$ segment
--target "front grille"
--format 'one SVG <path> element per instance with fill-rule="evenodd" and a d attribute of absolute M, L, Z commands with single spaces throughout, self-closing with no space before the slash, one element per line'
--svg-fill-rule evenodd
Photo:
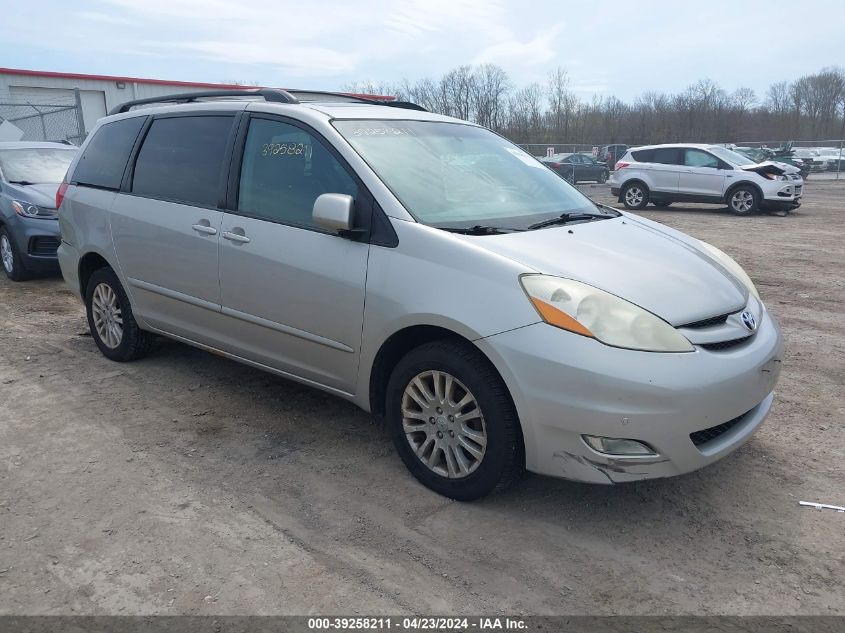
<path fill-rule="evenodd" d="M 750 413 L 746 412 L 735 418 L 719 425 L 695 432 L 690 434 L 690 438 L 695 446 L 699 447 L 716 439 L 736 426 Z"/>
<path fill-rule="evenodd" d="M 699 346 L 710 351 L 721 351 L 733 348 L 742 344 L 750 339 L 751 335 L 748 336 L 727 341 L 712 343 L 699 344 Z"/>
<path fill-rule="evenodd" d="M 30 242 L 30 247 L 29 251 L 31 255 L 40 256 L 55 256 L 60 243 L 59 238 L 53 237 L 34 237 Z"/>
<path fill-rule="evenodd" d="M 691 329 L 704 328 L 724 324 L 731 313 L 716 316 L 690 323 L 685 325 L 679 326 L 681 328 Z"/>

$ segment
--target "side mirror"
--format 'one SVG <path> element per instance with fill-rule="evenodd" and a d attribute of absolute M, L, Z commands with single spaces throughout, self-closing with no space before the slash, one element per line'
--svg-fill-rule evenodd
<path fill-rule="evenodd" d="M 327 193 L 319 196 L 314 202 L 312 214 L 313 221 L 317 226 L 330 231 L 337 232 L 352 231 L 354 222 L 354 199 L 349 195 L 334 193 Z"/>

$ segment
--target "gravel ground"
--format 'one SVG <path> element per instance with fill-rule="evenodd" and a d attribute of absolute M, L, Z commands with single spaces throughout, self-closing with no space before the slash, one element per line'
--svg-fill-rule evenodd
<path fill-rule="evenodd" d="M 687 205 L 642 214 L 707 240 L 734 255 L 748 269 L 788 339 L 785 365 L 772 416 L 748 445 L 712 467 L 678 478 L 605 488 L 529 475 L 508 491 L 471 504 L 454 503 L 424 489 L 406 473 L 383 430 L 369 416 L 339 399 L 180 344 L 162 341 L 147 360 L 115 365 L 100 355 L 88 334 L 82 308 L 55 277 L 18 284 L 0 280 L 0 614 L 295 614 L 318 613 L 729 614 L 845 614 L 845 514 L 800 508 L 799 499 L 845 505 L 844 356 L 845 346 L 845 183 L 809 181 L 804 207 L 788 216 L 733 217 L 722 209 Z M 584 185 L 587 194 L 610 203 L 607 187 Z"/>

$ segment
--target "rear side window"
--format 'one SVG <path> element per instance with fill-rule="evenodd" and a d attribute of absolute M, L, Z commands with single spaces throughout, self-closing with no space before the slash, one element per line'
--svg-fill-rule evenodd
<path fill-rule="evenodd" d="M 146 117 L 140 116 L 108 123 L 100 127 L 85 149 L 73 173 L 72 182 L 79 184 L 115 190 L 120 188 L 124 170 L 133 146 L 141 129 L 146 121 Z"/>
<path fill-rule="evenodd" d="M 640 150 L 631 152 L 634 159 L 639 162 L 653 162 L 654 154 L 655 150 L 651 149 L 646 150 Z"/>
<path fill-rule="evenodd" d="M 234 118 L 230 116 L 194 116 L 163 118 L 154 120 L 141 146 L 135 165 L 132 187 L 132 193 L 142 196 L 177 201 L 200 206 L 217 206 L 223 159 Z"/>
<path fill-rule="evenodd" d="M 654 150 L 654 156 L 651 162 L 661 164 L 674 165 L 678 165 L 682 164 L 682 150 L 679 148 L 659 148 Z"/>

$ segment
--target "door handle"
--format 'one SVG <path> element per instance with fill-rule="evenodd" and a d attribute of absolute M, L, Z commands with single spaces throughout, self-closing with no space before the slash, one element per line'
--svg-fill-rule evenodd
<path fill-rule="evenodd" d="M 217 230 L 209 225 L 200 223 L 191 225 L 194 231 L 208 235 L 217 235 Z"/>
<path fill-rule="evenodd" d="M 243 243 L 247 243 L 251 242 L 251 239 L 242 234 L 232 232 L 228 231 L 224 231 L 222 234 L 223 238 L 234 242 Z"/>

